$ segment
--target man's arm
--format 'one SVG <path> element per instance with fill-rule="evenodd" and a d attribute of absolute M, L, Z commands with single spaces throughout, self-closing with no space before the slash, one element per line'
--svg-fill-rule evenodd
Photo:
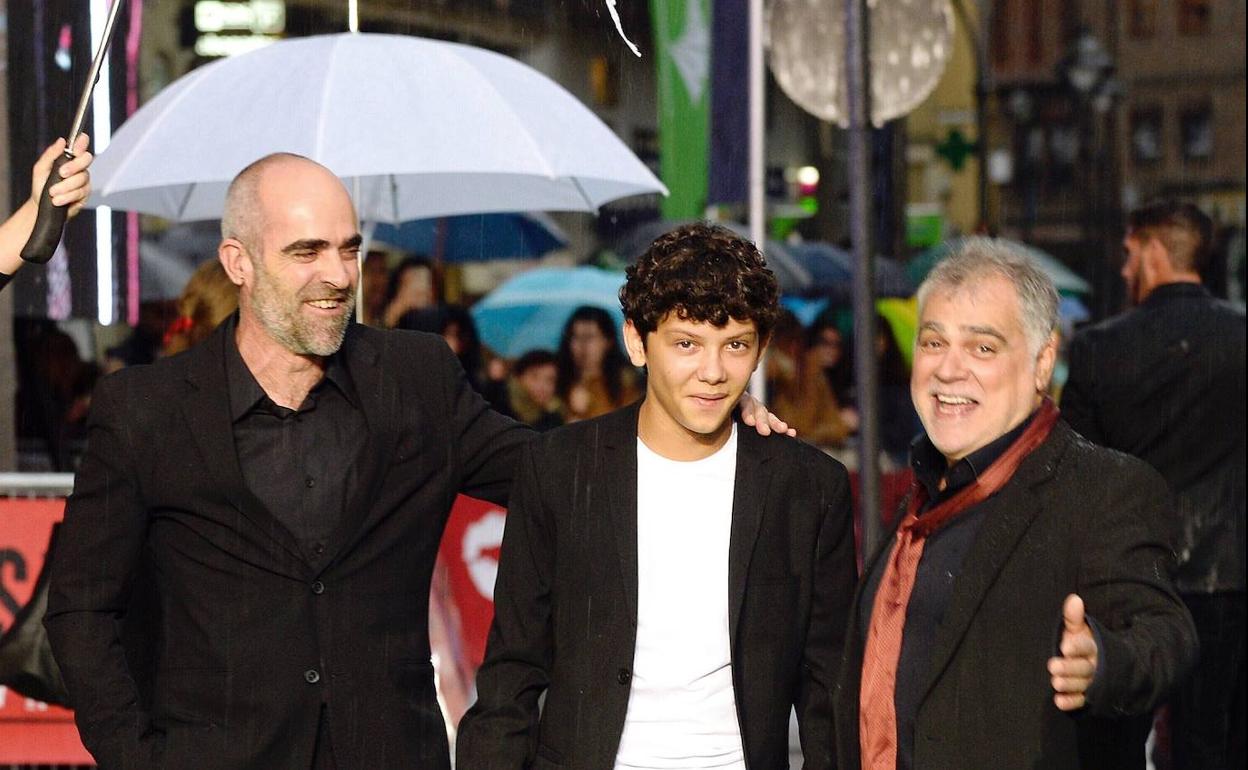
<path fill-rule="evenodd" d="M 1070 657 L 1073 661 L 1092 659 L 1092 672 L 1085 672 L 1075 663 L 1072 678 L 1089 673 L 1086 694 L 1086 710 L 1097 716 L 1113 717 L 1148 713 L 1168 695 L 1193 666 L 1197 652 L 1196 633 L 1189 614 L 1172 585 L 1175 557 L 1167 537 L 1163 519 L 1172 499 L 1161 477 L 1141 462 L 1133 460 L 1106 497 L 1110 504 L 1089 512 L 1091 520 L 1080 557 L 1079 595 L 1099 645 L 1087 655 L 1087 638 L 1079 627 L 1075 603 L 1067 598 L 1065 632 L 1072 644 Z M 1078 699 L 1066 697 L 1056 702 L 1078 706 Z"/>
<path fill-rule="evenodd" d="M 119 633 L 147 526 L 146 512 L 140 500 L 126 433 L 126 414 L 118 377 L 109 377 L 96 388 L 88 430 L 88 444 L 66 512 L 52 564 L 48 608 L 44 623 L 53 652 L 63 675 L 84 745 L 89 749 L 102 768 L 145 768 L 154 766 L 153 752 L 157 737 L 150 729 L 148 716 L 140 707 L 137 687 L 128 668 Z"/>
<path fill-rule="evenodd" d="M 65 143 L 63 139 L 59 139 L 46 149 L 32 169 L 32 195 L 0 226 L 0 289 L 7 284 L 8 280 L 24 264 L 19 254 L 29 238 L 35 223 L 39 199 L 55 159 L 63 151 Z M 60 172 L 63 179 L 48 190 L 55 205 L 70 207 L 68 214 L 72 217 L 81 209 L 90 191 L 87 169 L 93 157 L 86 149 L 90 139 L 84 134 L 80 134 L 76 144 L 76 157 L 62 166 Z"/>
<path fill-rule="evenodd" d="M 434 345 L 435 353 L 441 360 L 429 363 L 447 373 L 449 386 L 445 402 L 452 428 L 452 448 L 457 454 L 457 463 L 460 470 L 459 492 L 506 506 L 518 465 L 520 449 L 535 433 L 531 428 L 497 412 L 472 388 L 458 360 L 445 344 Z"/>
<path fill-rule="evenodd" d="M 523 450 L 518 477 L 511 496 L 494 593 L 495 611 L 484 661 L 477 674 L 478 700 L 461 721 L 457 742 L 457 765 L 474 770 L 519 770 L 528 766 L 536 752 L 539 696 L 548 688 L 553 657 L 552 584 L 555 552 L 553 526 L 542 503 L 534 447 L 532 443 Z"/>
<path fill-rule="evenodd" d="M 1078 334 L 1072 339 L 1068 352 L 1068 379 L 1061 392 L 1061 416 L 1073 429 L 1094 443 L 1104 445 L 1105 437 L 1096 414 L 1097 410 L 1093 389 L 1095 357 L 1089 338 L 1085 334 Z"/>
<path fill-rule="evenodd" d="M 796 709 L 805 770 L 817 770 L 835 767 L 836 747 L 832 702 L 856 580 L 856 573 L 851 505 L 848 478 L 839 468 L 835 468 L 837 476 L 828 483 L 829 497 L 825 502 L 823 518 L 816 543 L 815 566 L 812 584 L 812 606 L 809 626 L 806 637 Z M 835 467 L 829 459 L 828 467 Z"/>

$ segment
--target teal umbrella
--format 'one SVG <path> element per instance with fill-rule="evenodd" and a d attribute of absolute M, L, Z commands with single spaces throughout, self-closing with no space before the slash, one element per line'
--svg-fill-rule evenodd
<path fill-rule="evenodd" d="M 1062 293 L 1086 295 L 1090 294 L 1091 288 L 1089 283 L 1054 257 L 1039 249 L 1021 242 L 1005 240 L 1002 241 L 1024 253 L 1042 270 L 1052 279 L 1058 291 Z M 938 262 L 956 251 L 962 244 L 965 238 L 955 238 L 932 247 L 911 259 L 906 268 L 911 280 L 917 285 L 922 281 Z"/>
<path fill-rule="evenodd" d="M 474 305 L 470 311 L 482 342 L 494 352 L 507 358 L 515 358 L 532 349 L 556 350 L 564 324 L 578 307 L 586 305 L 602 308 L 612 316 L 618 332 L 622 327 L 624 319 L 618 296 L 625 279 L 624 273 L 589 267 L 571 268 L 538 268 L 521 273 L 504 282 Z"/>

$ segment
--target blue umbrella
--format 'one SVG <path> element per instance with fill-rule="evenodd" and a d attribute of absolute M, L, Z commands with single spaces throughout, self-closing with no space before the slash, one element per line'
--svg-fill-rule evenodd
<path fill-rule="evenodd" d="M 787 250 L 812 277 L 811 287 L 804 293 L 831 297 L 838 301 L 848 300 L 852 295 L 852 284 L 855 268 L 853 256 L 845 251 L 825 242 L 786 243 Z M 913 295 L 914 287 L 902 265 L 894 259 L 878 255 L 874 262 L 875 276 L 875 292 L 878 297 L 907 297 Z"/>
<path fill-rule="evenodd" d="M 532 349 L 556 350 L 565 322 L 579 306 L 587 305 L 602 308 L 612 316 L 618 330 L 622 328 L 624 320 L 618 297 L 619 290 L 626 278 L 623 273 L 591 267 L 572 268 L 538 268 L 521 273 L 506 281 L 472 307 L 471 312 L 483 344 L 505 358 L 515 358 Z"/>
<path fill-rule="evenodd" d="M 545 215 L 524 213 L 492 213 L 412 220 L 399 225 L 379 224 L 373 232 L 374 239 L 407 252 L 417 253 L 441 259 L 450 263 L 512 258 L 535 258 L 568 245 L 567 236 Z M 441 227 L 445 230 L 440 255 L 438 251 Z"/>

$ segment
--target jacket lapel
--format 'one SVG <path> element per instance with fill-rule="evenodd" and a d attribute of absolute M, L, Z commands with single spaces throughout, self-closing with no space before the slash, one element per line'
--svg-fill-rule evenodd
<path fill-rule="evenodd" d="M 593 469 L 593 474 L 606 481 L 608 515 L 620 563 L 622 583 L 634 626 L 637 618 L 638 590 L 637 516 L 638 502 L 637 488 L 638 480 L 637 452 L 639 402 L 614 414 L 602 422 L 604 453 L 599 467 Z"/>
<path fill-rule="evenodd" d="M 765 512 L 770 477 L 765 472 L 765 464 L 770 458 L 773 444 L 769 444 L 769 439 L 761 436 L 752 428 L 739 423 L 737 427 L 737 455 L 729 549 L 729 624 L 731 649 L 737 650 L 738 629 L 754 547 Z"/>
<path fill-rule="evenodd" d="M 924 698 L 943 673 L 954 655 L 984 598 L 1034 519 L 1041 511 L 1041 501 L 1032 488 L 1050 478 L 1069 439 L 1069 430 L 1061 420 L 1053 426 L 1052 434 L 1019 467 L 1014 476 L 999 493 L 982 503 L 986 508 L 980 528 L 966 556 L 954 585 L 952 596 L 934 643 L 927 679 L 923 686 Z"/>
<path fill-rule="evenodd" d="M 224 358 L 226 344 L 232 344 L 231 338 L 236 328 L 235 317 L 221 324 L 215 332 L 202 343 L 187 353 L 186 366 L 187 391 L 182 403 L 183 415 L 208 471 L 229 503 L 254 525 L 302 562 L 303 557 L 293 535 L 246 486 L 239 463 L 233 433 Z"/>

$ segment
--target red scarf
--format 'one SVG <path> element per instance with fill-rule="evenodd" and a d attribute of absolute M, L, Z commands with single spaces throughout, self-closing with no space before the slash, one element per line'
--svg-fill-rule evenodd
<path fill-rule="evenodd" d="M 896 770 L 897 728 L 894 698 L 897 672 L 907 609 L 926 539 L 958 514 L 990 497 L 1009 481 L 1025 457 L 1046 439 L 1057 419 L 1059 409 L 1046 397 L 1036 416 L 1015 442 L 972 483 L 919 517 L 919 513 L 927 500 L 926 488 L 915 480 L 906 513 L 896 532 L 896 541 L 875 596 L 864 653 L 860 686 L 859 738 L 862 770 Z"/>

